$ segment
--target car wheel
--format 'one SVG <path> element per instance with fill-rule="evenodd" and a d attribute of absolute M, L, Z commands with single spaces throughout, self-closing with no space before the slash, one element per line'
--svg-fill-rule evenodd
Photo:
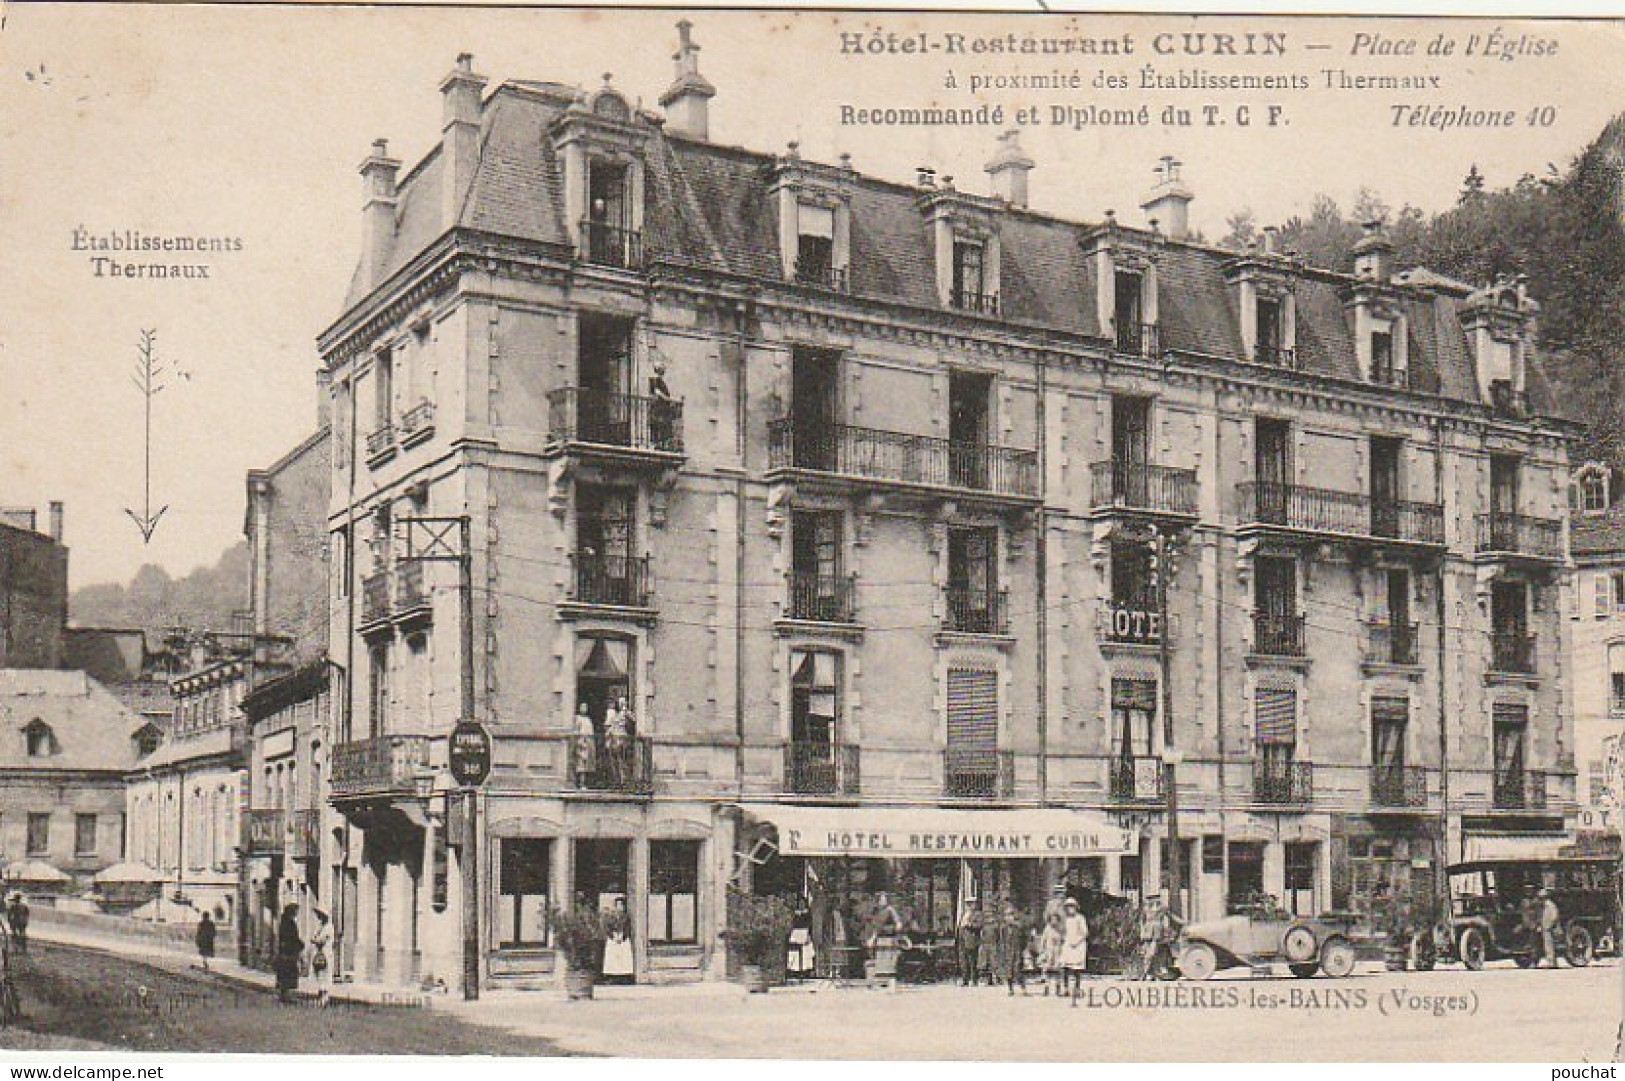
<path fill-rule="evenodd" d="M 1346 978 L 1353 972 L 1356 961 L 1356 953 L 1351 943 L 1340 937 L 1332 937 L 1322 944 L 1320 956 L 1320 966 L 1330 978 Z"/>
<path fill-rule="evenodd" d="M 1288 966 L 1289 970 L 1294 977 L 1301 978 L 1311 978 L 1318 972 L 1319 962 L 1305 962 L 1303 963 L 1293 963 Z"/>
<path fill-rule="evenodd" d="M 1194 980 L 1205 980 L 1211 977 L 1217 968 L 1217 955 L 1212 946 L 1201 942 L 1189 944 L 1180 956 L 1179 967 L 1183 975 Z"/>
<path fill-rule="evenodd" d="M 1458 945 L 1459 955 L 1466 968 L 1473 971 L 1480 971 L 1485 963 L 1487 944 L 1484 932 L 1479 927 L 1467 927 L 1461 934 Z"/>
<path fill-rule="evenodd" d="M 1282 937 L 1282 952 L 1289 961 L 1295 963 L 1307 963 L 1314 959 L 1317 953 L 1314 933 L 1309 927 L 1298 925 L 1288 929 Z"/>
<path fill-rule="evenodd" d="M 1593 940 L 1590 932 L 1585 926 L 1577 924 L 1571 926 L 1568 931 L 1566 956 L 1570 964 L 1575 967 L 1582 967 L 1588 965 L 1594 953 Z"/>

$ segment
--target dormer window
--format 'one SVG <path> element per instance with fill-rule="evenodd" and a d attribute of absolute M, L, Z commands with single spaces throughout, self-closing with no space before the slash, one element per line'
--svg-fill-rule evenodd
<path fill-rule="evenodd" d="M 1254 355 L 1257 362 L 1274 366 L 1283 366 L 1283 343 L 1281 309 L 1280 301 L 1272 297 L 1259 297 L 1256 302 L 1256 339 Z"/>
<path fill-rule="evenodd" d="M 605 85 L 569 106 L 550 131 L 553 148 L 562 164 L 564 205 L 567 224 L 575 239 L 578 259 L 589 265 L 636 270 L 643 266 L 640 231 L 644 216 L 645 171 L 643 153 L 649 130 L 647 119 L 606 79 Z"/>
<path fill-rule="evenodd" d="M 1588 514 L 1605 513 L 1610 507 L 1610 478 L 1605 468 L 1595 464 L 1589 464 L 1580 470 L 1577 480 L 1580 511 Z"/>
<path fill-rule="evenodd" d="M 627 268 L 634 266 L 638 260 L 638 236 L 631 227 L 628 175 L 628 166 L 623 163 L 599 160 L 589 162 L 588 217 L 583 226 L 583 256 L 589 262 L 600 265 Z"/>
<path fill-rule="evenodd" d="M 150 755 L 156 751 L 161 741 L 161 731 L 154 725 L 148 724 L 139 729 L 132 737 L 138 757 L 144 757 Z"/>
<path fill-rule="evenodd" d="M 37 717 L 24 728 L 26 753 L 29 758 L 46 758 L 58 753 L 60 749 L 50 725 Z"/>
<path fill-rule="evenodd" d="M 981 240 L 956 237 L 953 243 L 952 262 L 952 306 L 962 310 L 985 314 L 998 314 L 998 300 L 996 293 L 990 288 L 986 247 Z"/>
<path fill-rule="evenodd" d="M 834 207 L 815 205 L 802 202 L 796 206 L 796 229 L 795 278 L 798 283 L 844 291 L 846 284 L 846 270 L 843 259 L 838 262 L 836 256 L 837 211 Z"/>
<path fill-rule="evenodd" d="M 1138 272 L 1120 269 L 1115 272 L 1115 337 L 1117 351 L 1134 356 L 1150 355 L 1150 339 L 1153 328 L 1144 317 L 1144 302 L 1145 276 Z"/>

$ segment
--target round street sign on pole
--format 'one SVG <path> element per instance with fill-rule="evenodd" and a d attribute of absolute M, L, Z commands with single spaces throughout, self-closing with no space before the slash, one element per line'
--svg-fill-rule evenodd
<path fill-rule="evenodd" d="M 458 784 L 464 787 L 476 787 L 483 783 L 490 773 L 492 748 L 489 734 L 483 726 L 474 721 L 465 721 L 457 724 L 451 732 L 448 756 L 449 770 Z"/>

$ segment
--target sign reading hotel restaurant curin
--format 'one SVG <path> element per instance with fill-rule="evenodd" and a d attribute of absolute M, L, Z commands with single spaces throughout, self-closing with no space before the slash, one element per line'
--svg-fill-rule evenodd
<path fill-rule="evenodd" d="M 817 807 L 745 804 L 740 807 L 747 815 L 777 827 L 779 853 L 790 856 L 1033 858 L 1122 854 L 1138 852 L 1138 836 L 1091 812 L 1045 809 L 998 810 Z"/>

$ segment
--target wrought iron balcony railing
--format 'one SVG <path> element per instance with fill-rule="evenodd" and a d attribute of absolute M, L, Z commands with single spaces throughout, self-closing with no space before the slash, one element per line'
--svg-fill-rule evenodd
<path fill-rule="evenodd" d="M 1531 675 L 1537 671 L 1536 635 L 1511 631 L 1493 631 L 1491 637 L 1492 652 L 1491 666 L 1494 671 L 1508 673 Z"/>
<path fill-rule="evenodd" d="M 1118 461 L 1095 462 L 1091 467 L 1092 504 L 1095 508 L 1116 507 L 1146 512 L 1194 517 L 1198 512 L 1198 488 L 1197 473 L 1193 470 Z"/>
<path fill-rule="evenodd" d="M 1115 801 L 1160 801 L 1165 797 L 1164 764 L 1158 757 L 1114 755 L 1109 760 L 1109 795 Z"/>
<path fill-rule="evenodd" d="M 643 264 L 643 256 L 640 232 L 613 224 L 589 219 L 581 222 L 581 254 L 584 261 L 598 265 L 629 269 L 640 269 Z"/>
<path fill-rule="evenodd" d="M 804 469 L 901 484 L 963 489 L 1018 498 L 1034 498 L 1038 493 L 1037 453 L 1032 451 L 950 441 L 940 438 L 836 424 L 799 423 L 788 417 L 774 421 L 769 428 L 769 464 L 771 469 Z"/>
<path fill-rule="evenodd" d="M 399 428 L 400 440 L 403 447 L 413 446 L 430 438 L 433 434 L 436 409 L 435 402 L 424 399 L 403 414 L 400 419 Z"/>
<path fill-rule="evenodd" d="M 1375 500 L 1363 494 L 1268 482 L 1248 482 L 1238 486 L 1242 522 L 1265 524 L 1309 532 L 1381 538 L 1436 546 L 1444 542 L 1443 505 L 1399 500 Z"/>
<path fill-rule="evenodd" d="M 1494 413 L 1500 416 L 1515 419 L 1528 418 L 1530 411 L 1528 396 L 1525 391 L 1516 390 L 1508 380 L 1493 380 L 1490 385 L 1491 408 Z"/>
<path fill-rule="evenodd" d="M 1290 370 L 1296 370 L 1298 366 L 1298 357 L 1295 349 L 1278 345 L 1260 343 L 1254 346 L 1253 357 L 1255 363 Z"/>
<path fill-rule="evenodd" d="M 626 607 L 648 607 L 651 599 L 650 578 L 650 558 L 607 555 L 590 551 L 578 551 L 570 554 L 571 570 L 569 599 L 581 604 Z"/>
<path fill-rule="evenodd" d="M 848 292 L 848 272 L 846 268 L 832 266 L 825 262 L 813 260 L 797 260 L 794 270 L 794 280 L 799 284 L 808 285 L 837 292 Z"/>
<path fill-rule="evenodd" d="M 1418 636 L 1418 625 L 1414 623 L 1395 623 L 1380 621 L 1371 621 L 1366 624 L 1365 661 L 1375 664 L 1414 666 L 1419 663 Z"/>
<path fill-rule="evenodd" d="M 361 625 L 365 627 L 387 622 L 391 615 L 390 598 L 390 575 L 388 569 L 378 571 L 364 577 L 362 581 L 362 600 Z"/>
<path fill-rule="evenodd" d="M 649 737 L 638 736 L 618 738 L 604 734 L 597 739 L 592 769 L 575 769 L 574 777 L 577 788 L 586 791 L 599 791 L 635 794 L 648 794 L 653 792 L 653 765 L 652 742 Z"/>
<path fill-rule="evenodd" d="M 1253 798 L 1255 803 L 1277 805 L 1309 804 L 1313 795 L 1313 768 L 1311 763 L 1294 761 L 1288 762 L 1259 758 L 1254 760 L 1253 777 Z"/>
<path fill-rule="evenodd" d="M 1545 810 L 1548 802 L 1547 774 L 1543 771 L 1523 770 L 1505 772 L 1497 771 L 1492 781 L 1492 804 L 1494 808 L 1508 810 Z"/>
<path fill-rule="evenodd" d="M 792 741 L 785 746 L 784 783 L 786 792 L 801 795 L 854 796 L 860 793 L 859 748 L 854 744 L 807 741 Z"/>
<path fill-rule="evenodd" d="M 245 816 L 247 854 L 251 856 L 272 855 L 282 855 L 286 848 L 286 818 L 283 809 L 249 809 Z"/>
<path fill-rule="evenodd" d="M 1000 303 L 998 294 L 959 289 L 953 291 L 951 296 L 952 306 L 957 309 L 982 315 L 995 316 L 1000 315 Z"/>
<path fill-rule="evenodd" d="M 338 744 L 333 749 L 331 768 L 331 794 L 337 798 L 372 794 L 411 793 L 416 791 L 420 778 L 426 776 L 428 767 L 428 737 L 423 735 L 392 734 Z"/>
<path fill-rule="evenodd" d="M 1012 752 L 997 750 L 974 750 L 951 748 L 944 751 L 944 796 L 953 798 L 1009 799 L 1014 795 L 1014 761 Z"/>
<path fill-rule="evenodd" d="M 1374 806 L 1394 808 L 1420 808 L 1425 806 L 1427 801 L 1427 771 L 1422 767 L 1389 764 L 1372 766 L 1370 770 L 1370 801 Z"/>
<path fill-rule="evenodd" d="M 1115 344 L 1116 352 L 1131 356 L 1153 358 L 1159 356 L 1159 335 L 1157 323 L 1125 323 L 1117 327 Z"/>
<path fill-rule="evenodd" d="M 827 575 L 814 572 L 792 572 L 789 578 L 789 602 L 787 616 L 791 619 L 820 622 L 852 623 L 855 613 L 855 575 Z"/>
<path fill-rule="evenodd" d="M 1512 554 L 1546 560 L 1559 561 L 1564 557 L 1562 523 L 1556 520 L 1506 512 L 1492 512 L 1478 516 L 1478 553 Z"/>
<path fill-rule="evenodd" d="M 1009 634 L 1009 628 L 1007 592 L 1000 590 L 977 589 L 951 586 L 946 591 L 943 627 L 946 631 L 979 634 Z"/>
<path fill-rule="evenodd" d="M 428 614 L 432 607 L 432 594 L 426 582 L 426 560 L 416 557 L 410 557 L 399 560 L 395 568 L 395 583 L 393 608 L 397 617 Z"/>
<path fill-rule="evenodd" d="M 1385 363 L 1374 363 L 1369 371 L 1369 381 L 1375 384 L 1400 389 L 1406 389 L 1409 385 L 1406 370 L 1398 368 L 1391 362 Z"/>
<path fill-rule="evenodd" d="M 1160 644 L 1165 630 L 1157 599 L 1153 594 L 1142 597 L 1109 601 L 1099 611 L 1098 635 L 1101 641 L 1130 644 Z"/>
<path fill-rule="evenodd" d="M 683 403 L 672 399 L 610 393 L 579 387 L 557 388 L 549 394 L 549 435 L 554 443 L 585 444 L 668 453 L 681 453 L 683 449 Z"/>
<path fill-rule="evenodd" d="M 1305 621 L 1303 616 L 1254 613 L 1254 653 L 1261 656 L 1295 657 L 1305 656 L 1305 644 L 1304 635 Z"/>

